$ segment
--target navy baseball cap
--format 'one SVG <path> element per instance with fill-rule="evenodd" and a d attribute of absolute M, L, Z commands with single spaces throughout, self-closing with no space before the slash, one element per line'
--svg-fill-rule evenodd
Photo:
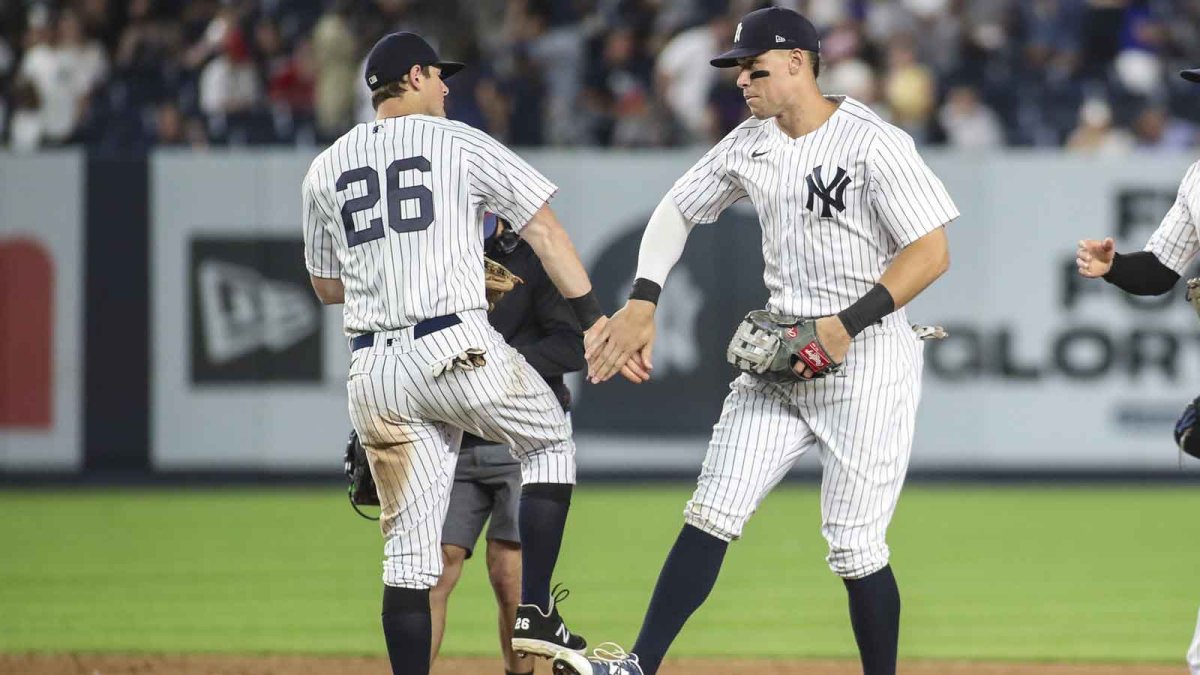
<path fill-rule="evenodd" d="M 736 28 L 733 48 L 709 61 L 713 67 L 723 68 L 736 66 L 738 59 L 758 55 L 773 49 L 800 49 L 813 52 L 820 52 L 820 42 L 817 30 L 805 17 L 790 9 L 775 7 L 769 7 L 746 14 Z"/>
<path fill-rule="evenodd" d="M 1185 70 L 1180 71 L 1180 75 L 1182 78 L 1191 82 L 1200 83 L 1200 68 Z"/>
<path fill-rule="evenodd" d="M 440 68 L 442 79 L 447 79 L 462 69 L 465 64 L 440 60 L 435 50 L 421 36 L 408 32 L 400 32 L 386 35 L 375 44 L 367 56 L 364 76 L 369 89 L 375 90 L 389 83 L 399 81 L 415 66 L 436 66 Z"/>

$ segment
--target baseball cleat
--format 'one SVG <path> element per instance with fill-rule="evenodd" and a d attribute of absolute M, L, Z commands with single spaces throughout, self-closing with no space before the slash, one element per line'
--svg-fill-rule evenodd
<path fill-rule="evenodd" d="M 636 654 L 628 654 L 620 646 L 610 642 L 603 643 L 594 650 L 592 657 L 585 658 L 581 653 L 562 651 L 555 656 L 552 667 L 554 675 L 644 675 Z"/>
<path fill-rule="evenodd" d="M 531 655 L 551 659 L 561 653 L 571 653 L 582 654 L 588 644 L 582 636 L 570 632 L 558 612 L 558 605 L 569 596 L 569 590 L 556 585 L 552 591 L 552 597 L 549 611 L 544 614 L 538 606 L 522 604 L 518 606 L 513 634 L 511 641 L 512 649 L 519 655 Z"/>

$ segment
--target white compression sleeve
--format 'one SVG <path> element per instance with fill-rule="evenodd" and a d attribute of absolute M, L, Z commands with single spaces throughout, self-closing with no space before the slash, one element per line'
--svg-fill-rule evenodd
<path fill-rule="evenodd" d="M 694 224 L 686 219 L 668 193 L 660 202 L 653 213 L 644 232 L 640 245 L 636 278 L 644 278 L 663 286 L 670 271 L 682 254 L 688 236 Z"/>

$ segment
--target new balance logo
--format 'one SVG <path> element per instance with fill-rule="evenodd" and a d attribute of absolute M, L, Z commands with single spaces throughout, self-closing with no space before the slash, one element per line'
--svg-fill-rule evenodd
<path fill-rule="evenodd" d="M 843 199 L 845 190 L 852 180 L 844 168 L 838 167 L 837 172 L 830 183 L 826 184 L 822 175 L 823 166 L 817 166 L 806 178 L 807 185 L 809 192 L 806 207 L 811 212 L 814 208 L 815 199 L 819 198 L 823 202 L 821 217 L 827 218 L 832 217 L 832 208 L 842 213 L 846 207 Z"/>
<path fill-rule="evenodd" d="M 561 637 L 562 643 L 565 644 L 569 642 L 570 638 L 570 634 L 566 627 L 564 623 L 560 623 L 560 625 L 555 632 L 555 636 Z"/>
<path fill-rule="evenodd" d="M 776 35 L 775 38 L 775 42 L 778 43 L 782 43 L 786 42 L 785 38 L 781 37 L 783 36 Z"/>

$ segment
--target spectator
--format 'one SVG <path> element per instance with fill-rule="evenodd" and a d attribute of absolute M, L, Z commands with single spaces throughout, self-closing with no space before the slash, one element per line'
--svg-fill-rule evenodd
<path fill-rule="evenodd" d="M 36 87 L 28 80 L 18 79 L 14 85 L 13 96 L 13 111 L 10 124 L 10 143 L 14 150 L 26 152 L 36 150 L 42 142 L 44 118 L 41 109 L 41 105 Z"/>
<path fill-rule="evenodd" d="M 1165 107 L 1152 105 L 1143 109 L 1134 122 L 1133 127 L 1137 147 L 1141 149 L 1174 151 L 1189 148 L 1197 142 L 1197 131 L 1195 126 L 1185 121 L 1171 117 Z"/>
<path fill-rule="evenodd" d="M 1118 155 L 1127 153 L 1133 147 L 1133 142 L 1128 133 L 1113 127 L 1110 107 L 1103 99 L 1093 98 L 1084 102 L 1079 111 L 1079 123 L 1068 139 L 1067 144 L 1068 151 L 1102 155 Z"/>
<path fill-rule="evenodd" d="M 200 109 L 220 126 L 224 125 L 224 118 L 230 115 L 252 111 L 259 103 L 262 95 L 262 86 L 243 33 L 235 24 L 222 32 L 223 50 L 204 67 L 200 80 L 199 99 Z"/>
<path fill-rule="evenodd" d="M 988 149 L 1002 146 L 1004 142 L 1004 134 L 998 117 L 993 111 L 980 101 L 977 91 L 970 86 L 959 86 L 951 90 L 939 114 L 939 121 L 947 137 L 948 144 L 953 147 L 967 149 Z"/>
<path fill-rule="evenodd" d="M 318 21 L 313 31 L 313 57 L 315 68 L 315 112 L 317 129 L 322 138 L 334 138 L 354 124 L 356 87 L 364 86 L 358 70 L 360 48 L 351 29 L 348 17 L 350 0 L 337 0 L 328 11 Z"/>
<path fill-rule="evenodd" d="M 707 110 L 708 97 L 717 77 L 717 71 L 708 62 L 732 40 L 733 23 L 725 14 L 716 14 L 705 24 L 681 32 L 668 42 L 659 55 L 655 68 L 657 90 L 681 128 L 684 142 L 701 142 L 709 137 L 709 122 Z"/>
<path fill-rule="evenodd" d="M 74 14 L 68 11 L 60 14 L 56 27 L 32 26 L 30 32 L 30 44 L 21 66 L 20 75 L 32 85 L 40 103 L 41 137 L 46 143 L 59 144 L 73 141 L 87 113 L 92 95 L 102 83 L 107 73 L 108 61 L 102 46 L 84 34 L 82 25 Z"/>
<path fill-rule="evenodd" d="M 604 36 L 599 55 L 589 66 L 584 93 L 585 109 L 591 114 L 594 140 L 601 145 L 636 146 L 647 145 L 659 145 L 663 142 L 661 130 L 654 113 L 651 74 L 652 63 L 640 50 L 637 37 L 630 27 L 617 27 Z"/>
<path fill-rule="evenodd" d="M 906 38 L 896 38 L 890 47 L 888 69 L 884 84 L 884 93 L 886 104 L 891 112 L 892 122 L 909 133 L 919 142 L 926 140 L 927 126 L 935 105 L 936 84 L 931 70 L 918 62 L 910 41 Z"/>

